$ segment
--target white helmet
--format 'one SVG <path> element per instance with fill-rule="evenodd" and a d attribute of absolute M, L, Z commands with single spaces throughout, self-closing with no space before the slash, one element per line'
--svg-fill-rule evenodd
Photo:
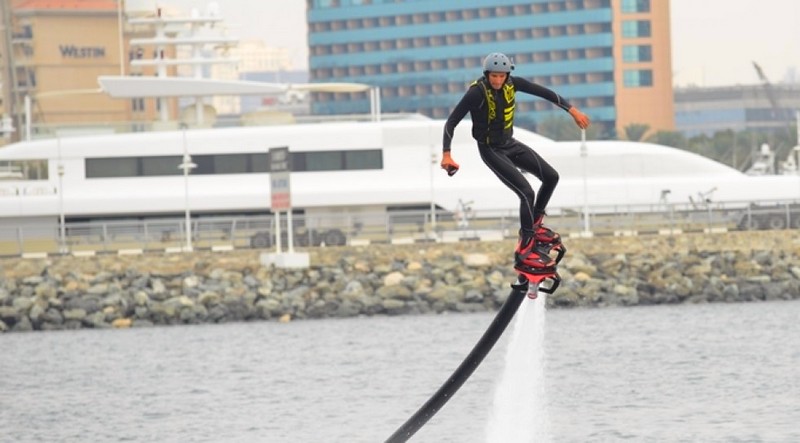
<path fill-rule="evenodd" d="M 514 65 L 508 56 L 501 53 L 491 53 L 483 60 L 483 69 L 484 73 L 493 72 L 498 72 L 509 73 L 514 69 Z"/>

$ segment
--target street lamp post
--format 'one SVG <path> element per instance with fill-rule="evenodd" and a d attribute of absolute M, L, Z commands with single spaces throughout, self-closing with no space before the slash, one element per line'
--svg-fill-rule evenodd
<path fill-rule="evenodd" d="M 431 165 L 429 166 L 430 184 L 430 201 L 431 223 L 431 228 L 434 236 L 436 232 L 436 209 L 434 188 L 434 171 L 437 158 L 435 153 L 431 152 Z"/>
<path fill-rule="evenodd" d="M 581 140 L 580 155 L 582 159 L 583 183 L 583 195 L 584 203 L 583 207 L 584 235 L 589 235 L 590 231 L 588 200 L 588 182 L 587 178 L 588 158 L 588 152 L 586 144 L 586 133 L 585 129 L 581 129 Z"/>
<path fill-rule="evenodd" d="M 800 176 L 800 110 L 797 110 L 795 114 L 796 120 L 796 126 L 797 136 L 796 145 L 793 149 L 790 155 L 792 154 L 795 165 L 795 171 L 798 176 Z"/>
<path fill-rule="evenodd" d="M 178 167 L 179 169 L 183 169 L 184 180 L 185 214 L 185 248 L 186 252 L 190 252 L 193 250 L 192 243 L 192 237 L 191 220 L 189 200 L 189 181 L 188 179 L 190 171 L 198 166 L 191 162 L 191 157 L 188 152 L 188 147 L 186 137 L 186 124 L 181 124 L 182 131 L 183 151 L 183 162 Z"/>
<path fill-rule="evenodd" d="M 438 158 L 436 151 L 436 145 L 432 143 L 434 139 L 434 128 L 430 125 L 428 129 L 429 133 L 429 140 L 431 140 L 429 155 L 430 154 L 429 176 L 430 186 L 430 202 L 431 224 L 431 229 L 434 236 L 436 235 L 437 220 L 436 219 L 435 188 L 434 184 L 435 172 L 435 168 Z"/>
<path fill-rule="evenodd" d="M 61 151 L 61 142 L 60 137 L 57 137 L 58 165 L 57 164 L 58 183 L 59 205 L 59 252 L 64 255 L 67 251 L 66 244 L 65 221 L 64 201 L 63 182 L 64 169 Z"/>
<path fill-rule="evenodd" d="M 379 86 L 372 86 L 369 90 L 371 120 L 377 122 L 381 122 L 381 94 Z"/>
<path fill-rule="evenodd" d="M 117 0 L 117 13 L 118 35 L 118 49 L 119 53 L 120 75 L 123 76 L 125 75 L 124 53 L 124 35 L 123 16 L 124 0 Z"/>

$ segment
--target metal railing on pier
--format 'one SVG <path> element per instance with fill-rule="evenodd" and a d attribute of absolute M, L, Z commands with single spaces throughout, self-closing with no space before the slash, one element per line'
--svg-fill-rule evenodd
<path fill-rule="evenodd" d="M 0 228 L 0 256 L 38 257 L 61 254 L 83 255 L 176 252 L 189 250 L 276 249 L 280 240 L 283 250 L 287 249 L 290 236 L 286 218 L 280 218 L 281 228 L 276 230 L 276 217 L 267 214 L 259 216 L 215 217 L 193 216 L 189 231 L 183 218 L 118 221 L 68 222 L 62 227 L 56 219 L 50 225 L 26 225 Z M 398 244 L 478 240 L 493 241 L 517 238 L 518 214 L 515 210 L 473 211 L 466 208 L 459 212 L 404 211 L 372 213 L 293 215 L 291 231 L 292 248 L 305 248 L 349 245 L 360 246 L 377 243 Z M 755 204 L 745 203 L 737 205 L 705 204 L 700 206 L 671 204 L 651 207 L 591 207 L 587 224 L 582 208 L 554 210 L 548 217 L 548 225 L 559 231 L 566 238 L 577 236 L 622 236 L 688 233 L 710 233 L 741 229 L 800 229 L 800 205 L 794 201 Z"/>

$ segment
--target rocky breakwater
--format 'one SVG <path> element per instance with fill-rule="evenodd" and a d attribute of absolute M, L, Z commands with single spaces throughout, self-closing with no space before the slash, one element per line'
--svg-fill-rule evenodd
<path fill-rule="evenodd" d="M 205 252 L 133 256 L 57 257 L 45 259 L 5 259 L 0 262 L 0 331 L 19 331 L 143 326 L 338 317 L 484 311 L 496 310 L 509 294 L 509 285 L 515 278 L 509 253 L 514 247 L 513 242 L 467 242 L 452 244 L 429 244 L 311 249 L 311 269 L 288 270 L 259 266 L 259 251 Z M 569 239 L 569 252 L 559 268 L 564 281 L 557 292 L 546 299 L 550 307 L 601 306 L 753 301 L 800 298 L 800 238 L 792 231 L 762 233 Z"/>

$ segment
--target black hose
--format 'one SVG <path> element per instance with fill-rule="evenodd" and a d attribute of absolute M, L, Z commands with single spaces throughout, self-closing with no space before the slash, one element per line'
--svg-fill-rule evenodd
<path fill-rule="evenodd" d="M 493 347 L 515 314 L 526 295 L 529 283 L 525 282 L 512 285 L 512 291 L 507 299 L 484 334 L 461 364 L 450 377 L 428 401 L 387 439 L 385 443 L 400 443 L 405 442 L 409 439 L 431 418 L 435 415 L 466 381 L 480 364 Z"/>

